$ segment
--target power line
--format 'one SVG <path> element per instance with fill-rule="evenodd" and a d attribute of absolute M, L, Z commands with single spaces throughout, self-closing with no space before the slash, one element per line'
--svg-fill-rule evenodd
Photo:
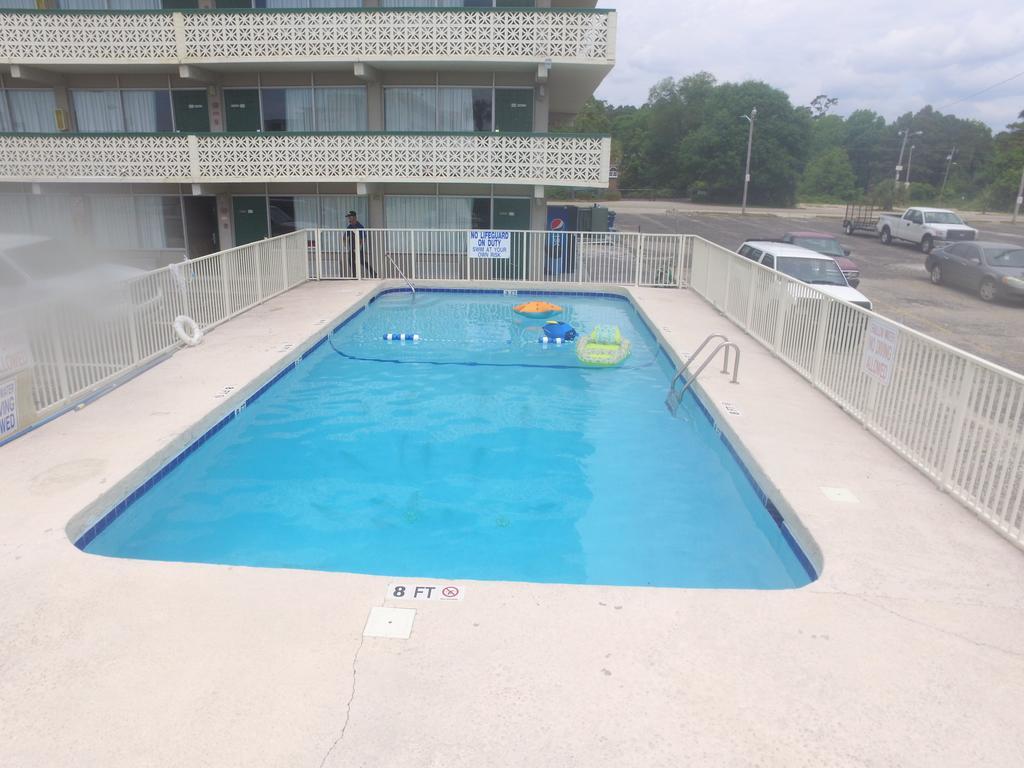
<path fill-rule="evenodd" d="M 1024 70 L 1006 79 L 985 88 L 975 93 L 952 102 L 934 108 L 938 111 L 967 101 L 1024 75 Z"/>

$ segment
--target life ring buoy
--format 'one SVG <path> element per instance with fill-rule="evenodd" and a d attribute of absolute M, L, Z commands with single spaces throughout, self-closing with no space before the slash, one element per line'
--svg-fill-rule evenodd
<path fill-rule="evenodd" d="M 180 315 L 175 318 L 173 325 L 174 330 L 179 339 L 188 346 L 197 346 L 202 340 L 203 336 L 203 332 L 195 321 L 191 318 L 185 315 Z"/>

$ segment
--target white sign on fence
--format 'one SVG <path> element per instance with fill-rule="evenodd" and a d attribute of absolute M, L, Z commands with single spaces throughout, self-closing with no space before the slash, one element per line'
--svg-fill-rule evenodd
<path fill-rule="evenodd" d="M 27 340 L 18 332 L 14 329 L 1 329 L 0 334 L 0 375 L 17 372 L 32 365 L 32 355 Z"/>
<path fill-rule="evenodd" d="M 511 259 L 511 232 L 498 230 L 471 230 L 468 234 L 468 253 L 470 258 L 487 259 Z"/>
<path fill-rule="evenodd" d="M 18 428 L 17 409 L 17 394 L 16 381 L 13 379 L 0 383 L 0 439 L 15 432 Z"/>
<path fill-rule="evenodd" d="M 891 381 L 899 338 L 899 329 L 892 325 L 878 318 L 870 318 L 867 324 L 861 369 L 865 374 L 874 378 L 884 385 L 888 385 Z"/>

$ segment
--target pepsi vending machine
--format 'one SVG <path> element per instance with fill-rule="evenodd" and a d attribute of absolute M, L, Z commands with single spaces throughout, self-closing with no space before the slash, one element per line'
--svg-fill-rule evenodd
<path fill-rule="evenodd" d="M 547 206 L 547 238 L 545 256 L 545 273 L 549 275 L 557 275 L 565 273 L 574 273 L 576 265 L 576 238 L 569 233 L 578 231 L 578 208 L 574 206 Z"/>

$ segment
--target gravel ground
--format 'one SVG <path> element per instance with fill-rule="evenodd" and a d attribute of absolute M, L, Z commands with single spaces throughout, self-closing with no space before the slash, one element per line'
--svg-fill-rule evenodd
<path fill-rule="evenodd" d="M 777 238 L 789 230 L 813 230 L 834 233 L 851 252 L 861 271 L 860 290 L 873 301 L 876 311 L 912 328 L 1018 373 L 1024 373 L 1024 301 L 987 303 L 977 296 L 961 289 L 932 285 L 924 266 L 925 255 L 910 244 L 884 245 L 867 233 L 848 236 L 842 233 L 840 220 L 831 216 L 816 216 L 796 211 L 772 214 L 702 213 L 666 204 L 639 205 L 627 202 L 619 208 L 613 203 L 608 206 L 617 211 L 616 228 L 623 232 L 696 234 L 734 250 L 745 240 L 760 237 Z M 1024 244 L 1024 225 L 997 221 L 981 221 L 980 239 Z"/>

